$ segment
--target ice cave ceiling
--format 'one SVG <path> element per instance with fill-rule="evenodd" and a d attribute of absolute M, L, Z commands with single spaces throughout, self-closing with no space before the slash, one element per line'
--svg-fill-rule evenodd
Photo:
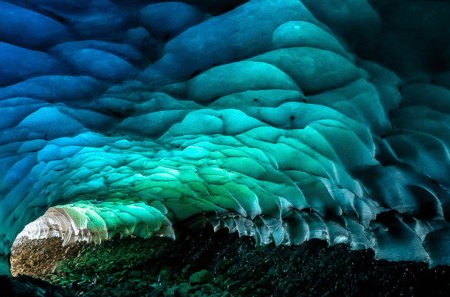
<path fill-rule="evenodd" d="M 426 261 L 432 266 L 450 264 L 450 114 L 450 3 L 442 1 L 374 0 L 266 0 L 236 1 L 188 0 L 181 2 L 135 0 L 0 0 L 0 273 L 9 274 L 8 254 L 14 239 L 26 224 L 38 218 L 50 207 L 59 205 L 73 218 L 93 230 L 107 230 L 108 237 L 116 234 L 148 237 L 155 233 L 173 237 L 174 228 L 201 217 L 215 226 L 255 237 L 259 243 L 298 244 L 312 238 L 326 239 L 330 244 L 347 243 L 354 249 L 373 248 L 378 259 Z"/>

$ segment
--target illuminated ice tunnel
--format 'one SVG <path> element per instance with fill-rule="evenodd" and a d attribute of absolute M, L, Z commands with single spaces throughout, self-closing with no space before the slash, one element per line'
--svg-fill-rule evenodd
<path fill-rule="evenodd" d="M 325 239 L 330 244 L 345 243 L 356 249 L 374 249 L 376 257 L 393 261 L 408 260 L 429 262 L 431 266 L 450 264 L 450 196 L 448 191 L 450 187 L 450 36 L 449 25 L 450 3 L 443 1 L 370 0 L 282 0 L 218 1 L 186 0 L 182 2 L 106 0 L 4 0 L 0 5 L 0 274 L 10 274 L 8 259 L 12 243 L 24 226 L 42 216 L 50 207 L 56 207 L 93 232 L 103 230 L 109 235 L 148 237 L 152 235 L 175 236 L 177 228 L 197 220 L 255 237 L 258 243 L 299 244 L 313 238 Z"/>

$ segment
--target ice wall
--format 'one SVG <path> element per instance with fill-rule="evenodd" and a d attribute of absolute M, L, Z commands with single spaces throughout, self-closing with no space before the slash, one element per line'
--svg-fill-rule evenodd
<path fill-rule="evenodd" d="M 87 226 L 89 221 L 87 218 L 83 220 L 74 220 L 64 208 L 57 207 L 55 208 L 52 207 L 47 210 L 43 216 L 25 226 L 25 227 L 17 236 L 13 245 L 13 249 L 17 241 L 17 240 L 22 238 L 27 240 L 42 239 L 57 237 L 61 238 L 63 242 L 63 247 L 70 243 L 81 241 L 101 243 L 101 240 L 107 237 L 106 230 L 98 230 L 101 232 L 95 233 Z"/>
<path fill-rule="evenodd" d="M 330 244 L 347 243 L 354 249 L 372 248 L 379 259 L 427 261 L 432 266 L 449 264 L 449 169 L 450 55 L 448 23 L 445 13 L 450 5 L 442 1 L 262 0 L 240 1 L 187 1 L 183 2 L 100 0 L 11 0 L 0 2 L 0 273 L 9 274 L 8 257 L 11 245 L 24 226 L 44 214 L 48 208 L 60 205 L 71 218 L 94 232 L 148 237 L 155 234 L 172 237 L 178 225 L 192 225 L 199 219 L 256 238 L 259 243 L 299 244 L 312 238 L 327 240 Z"/>

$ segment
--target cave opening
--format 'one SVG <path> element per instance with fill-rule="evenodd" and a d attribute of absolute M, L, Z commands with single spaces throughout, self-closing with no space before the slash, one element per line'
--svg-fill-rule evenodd
<path fill-rule="evenodd" d="M 39 276 L 55 273 L 59 261 L 79 256 L 81 251 L 87 247 L 90 243 L 100 244 L 107 236 L 107 230 L 96 232 L 89 229 L 87 225 L 87 221 L 74 221 L 64 208 L 58 207 L 50 207 L 43 215 L 34 221 L 26 225 L 24 229 L 17 236 L 11 248 L 10 263 L 11 272 L 12 276 L 16 277 L 20 275 Z"/>

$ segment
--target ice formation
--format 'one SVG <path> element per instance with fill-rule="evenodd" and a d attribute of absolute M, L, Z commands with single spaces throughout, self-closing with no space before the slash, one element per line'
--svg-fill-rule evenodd
<path fill-rule="evenodd" d="M 58 207 L 80 224 L 107 237 L 115 235 L 148 237 L 155 234 L 173 237 L 177 227 L 201 221 L 256 237 L 258 243 L 299 244 L 312 238 L 327 240 L 330 244 L 347 243 L 354 249 L 374 249 L 377 259 L 426 261 L 432 266 L 450 264 L 449 188 L 450 154 L 450 35 L 448 18 L 450 3 L 443 1 L 373 0 L 284 0 L 216 1 L 186 0 L 182 2 L 106 0 L 0 0 L 0 273 L 9 274 L 8 256 L 12 244 L 25 225 L 41 216 L 51 207 Z"/>
<path fill-rule="evenodd" d="M 24 229 L 18 234 L 14 242 L 13 247 L 17 240 L 23 238 L 24 240 L 45 239 L 54 237 L 58 237 L 62 239 L 62 245 L 65 246 L 70 243 L 81 241 L 101 243 L 102 239 L 107 239 L 107 230 L 104 229 L 96 230 L 95 226 L 89 228 L 90 220 L 88 216 L 84 215 L 85 211 L 84 209 L 69 208 L 67 212 L 63 207 L 51 207 L 46 211 L 44 215 L 40 217 L 36 220 L 26 225 Z M 73 218 L 68 214 L 70 213 L 74 214 L 73 210 L 77 211 Z"/>

